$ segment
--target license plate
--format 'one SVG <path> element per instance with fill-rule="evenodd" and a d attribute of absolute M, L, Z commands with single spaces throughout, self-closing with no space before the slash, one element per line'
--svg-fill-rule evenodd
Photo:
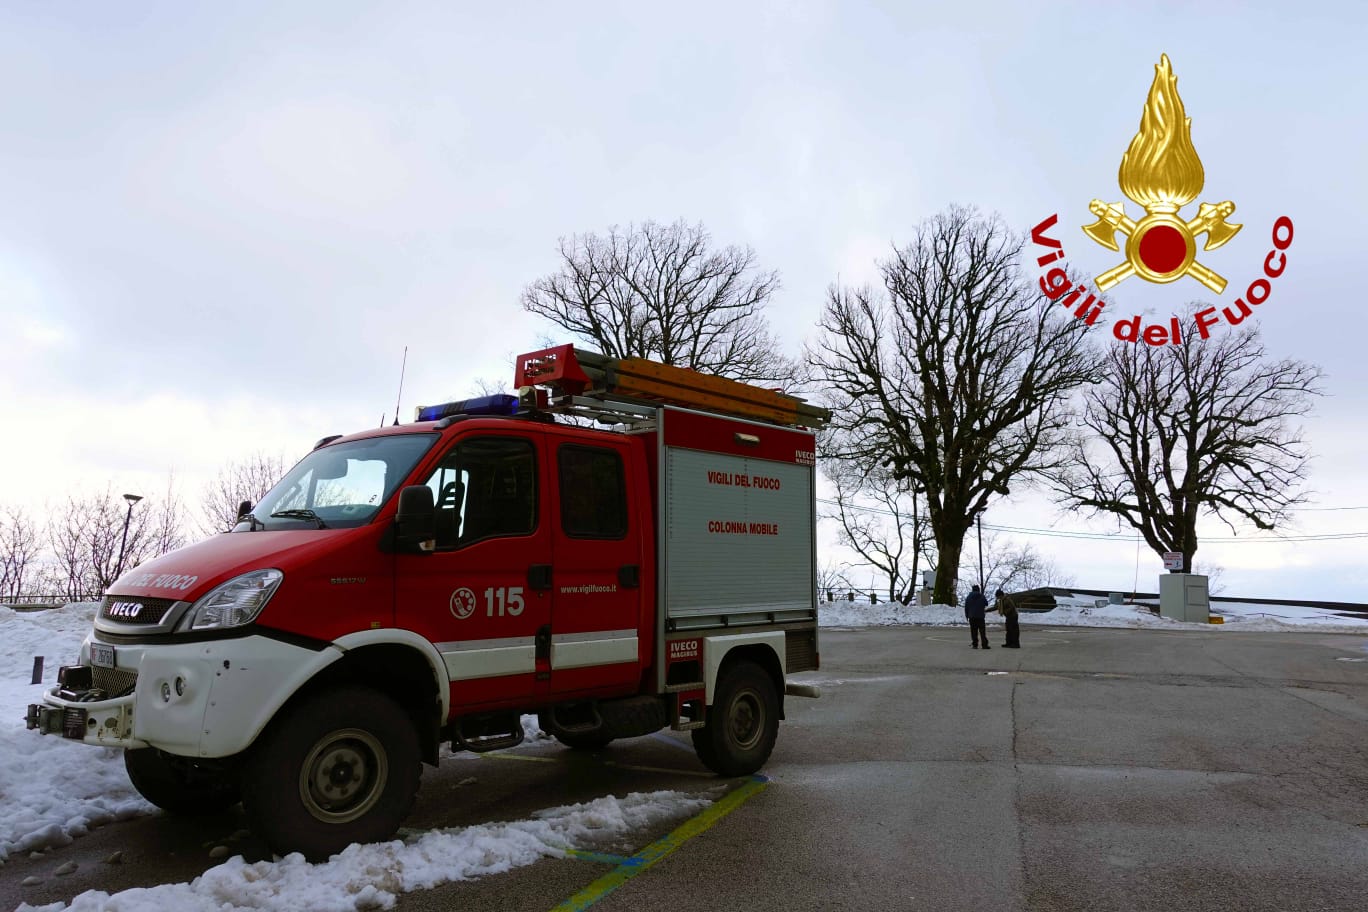
<path fill-rule="evenodd" d="M 90 648 L 90 661 L 93 666 L 107 668 L 115 668 L 115 648 L 109 645 L 92 642 Z"/>

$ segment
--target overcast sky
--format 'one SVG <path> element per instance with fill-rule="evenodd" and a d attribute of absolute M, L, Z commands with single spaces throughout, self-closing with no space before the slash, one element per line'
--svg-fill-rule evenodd
<path fill-rule="evenodd" d="M 769 315 L 793 355 L 811 334 L 829 283 L 865 281 L 891 244 L 908 242 L 918 222 L 953 203 L 976 205 L 1023 231 L 1056 212 L 1071 265 L 1095 275 L 1121 259 L 1083 236 L 1089 199 L 1121 200 L 1116 169 L 1133 134 L 1161 52 L 1170 55 L 1207 178 L 1199 201 L 1234 200 L 1243 233 L 1200 259 L 1232 281 L 1224 305 L 1258 274 L 1278 215 L 1296 222 L 1288 267 L 1256 314 L 1271 353 L 1321 364 L 1328 394 L 1308 423 L 1315 507 L 1367 507 L 1363 262 L 1367 11 L 1357 3 L 1127 3 L 955 3 L 548 4 L 328 3 L 5 4 L 0 23 L 0 329 L 7 343 L 0 377 L 1 501 L 38 508 L 73 488 L 157 493 L 173 470 L 188 503 L 222 464 L 260 449 L 296 459 L 319 437 L 392 420 L 403 348 L 409 349 L 403 408 L 470 393 L 477 377 L 509 383 L 512 357 L 555 331 L 520 310 L 521 288 L 556 267 L 557 237 L 650 219 L 704 222 L 718 244 L 748 245 L 783 281 Z M 1364 541 L 1216 544 L 1231 531 L 1208 521 L 1199 557 L 1222 565 L 1228 594 L 1368 600 Z M 1154 589 L 1159 559 L 1129 543 L 1029 537 L 1085 586 Z M 1108 294 L 1109 308 L 1166 317 L 1192 299 L 1215 299 L 1192 279 L 1161 287 L 1129 279 Z M 1021 496 L 990 509 L 986 521 L 1035 528 L 1110 530 L 1113 524 L 1060 513 L 1044 499 Z M 1304 510 L 1288 534 L 1368 531 L 1368 509 Z"/>

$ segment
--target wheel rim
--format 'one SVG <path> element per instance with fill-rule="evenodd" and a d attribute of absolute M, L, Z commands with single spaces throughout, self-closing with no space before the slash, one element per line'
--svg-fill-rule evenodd
<path fill-rule="evenodd" d="M 754 690 L 749 688 L 739 692 L 732 701 L 728 711 L 727 729 L 735 745 L 742 750 L 749 750 L 759 743 L 763 735 L 765 720 L 764 707 L 759 694 Z"/>
<path fill-rule="evenodd" d="M 309 813 L 317 819 L 329 823 L 346 823 L 363 815 L 379 801 L 388 773 L 387 753 L 372 733 L 358 729 L 344 729 L 332 732 L 321 738 L 307 754 L 300 771 L 299 785 L 300 797 Z"/>

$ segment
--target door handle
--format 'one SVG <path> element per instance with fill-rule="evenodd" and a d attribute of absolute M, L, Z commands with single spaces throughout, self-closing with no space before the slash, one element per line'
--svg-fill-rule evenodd
<path fill-rule="evenodd" d="M 540 681 L 549 680 L 551 676 L 551 662 L 552 631 L 550 625 L 543 625 L 537 630 L 534 640 L 535 679 Z"/>
<path fill-rule="evenodd" d="M 640 569 L 638 565 L 624 565 L 619 568 L 618 575 L 619 585 L 623 588 L 637 588 L 640 584 Z"/>
<path fill-rule="evenodd" d="M 535 590 L 546 590 L 551 588 L 552 582 L 552 566 L 548 564 L 530 565 L 527 574 L 528 587 Z"/>

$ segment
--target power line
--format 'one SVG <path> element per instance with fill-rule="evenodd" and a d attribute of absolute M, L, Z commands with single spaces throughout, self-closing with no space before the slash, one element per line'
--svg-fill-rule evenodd
<path fill-rule="evenodd" d="M 1207 543 L 1294 543 L 1353 540 L 1368 538 L 1368 531 L 1332 533 L 1310 533 L 1299 535 L 1232 536 L 1218 537 L 1203 536 L 1201 540 Z M 1079 540 L 1131 542 L 1133 533 L 1126 530 L 1113 533 L 1093 532 L 1081 530 L 1065 530 L 999 525 L 984 522 L 983 526 L 991 530 L 1023 535 L 1064 538 Z M 895 511 L 857 504 L 846 504 L 846 509 L 892 516 L 900 516 Z M 830 499 L 817 498 L 818 503 L 839 507 L 840 503 Z M 1362 509 L 1356 508 L 1325 508 L 1330 509 Z"/>

